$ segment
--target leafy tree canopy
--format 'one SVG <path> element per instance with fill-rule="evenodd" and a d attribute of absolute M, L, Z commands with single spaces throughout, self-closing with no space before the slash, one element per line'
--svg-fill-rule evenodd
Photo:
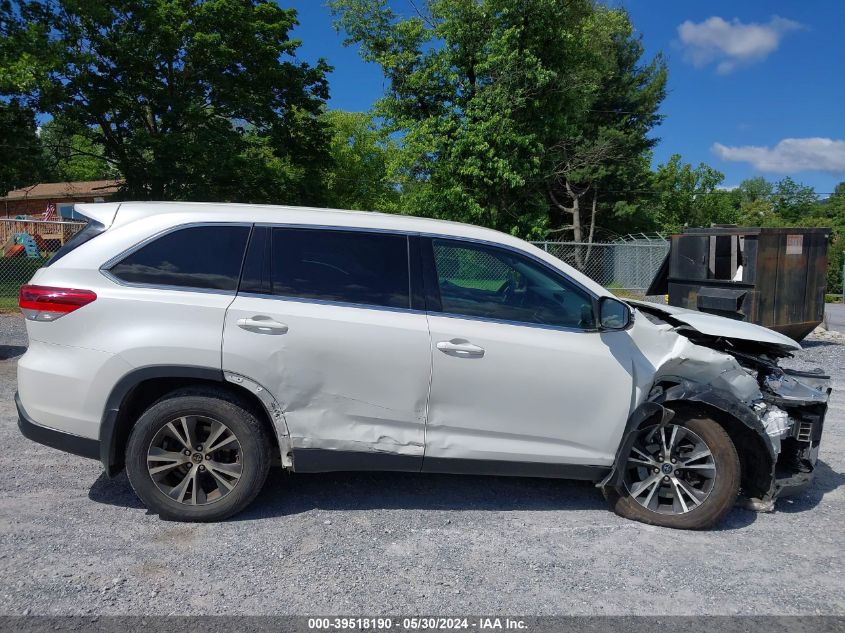
<path fill-rule="evenodd" d="M 48 172 L 42 151 L 41 141 L 38 137 L 33 112 L 16 101 L 4 102 L 0 101 L 0 162 L 0 197 L 12 189 L 33 184 L 42 178 Z"/>
<path fill-rule="evenodd" d="M 525 236 L 544 237 L 549 229 L 584 223 L 577 203 L 588 190 L 595 192 L 600 181 L 631 179 L 630 171 L 644 164 L 639 158 L 654 142 L 644 136 L 658 120 L 656 108 L 662 98 L 666 72 L 661 59 L 641 66 L 642 48 L 624 11 L 602 7 L 589 0 L 562 2 L 555 0 L 430 0 L 426 13 L 406 18 L 395 13 L 385 0 L 331 0 L 330 4 L 350 43 L 360 44 L 363 57 L 380 65 L 390 85 L 375 109 L 390 131 L 402 134 L 403 150 L 398 168 L 403 188 L 403 206 L 411 212 L 474 222 Z"/>
<path fill-rule="evenodd" d="M 327 161 L 327 132 L 318 115 L 329 93 L 325 76 L 328 66 L 321 60 L 315 67 L 294 60 L 299 43 L 288 36 L 296 21 L 295 13 L 266 0 L 156 0 L 29 0 L 20 3 L 26 33 L 42 34 L 26 54 L 37 56 L 50 81 L 34 81 L 21 88 L 38 110 L 61 120 L 65 131 L 101 147 L 104 158 L 125 177 L 125 195 L 133 198 L 318 202 L 321 189 L 316 183 Z M 270 181 L 250 177 L 253 172 L 278 173 L 281 169 L 287 177 Z M 269 164 L 255 165 L 256 158 L 264 158 Z M 250 181 L 256 188 L 245 189 L 242 182 Z"/>
<path fill-rule="evenodd" d="M 390 137 L 384 128 L 376 126 L 371 116 L 364 113 L 331 110 L 324 115 L 324 122 L 333 135 L 330 144 L 331 166 L 325 174 L 326 204 L 330 207 L 394 212 L 398 209 L 400 196 L 395 174 L 400 149 L 396 141 Z"/>
<path fill-rule="evenodd" d="M 725 177 L 722 173 L 703 163 L 695 167 L 682 161 L 681 156 L 676 154 L 665 164 L 658 166 L 652 182 L 655 189 L 654 204 L 654 220 L 658 229 L 669 232 L 678 232 L 685 226 L 706 226 L 712 223 L 731 223 L 736 221 L 737 217 L 736 201 L 739 194 L 721 189 Z"/>
<path fill-rule="evenodd" d="M 73 133 L 59 120 L 53 119 L 40 127 L 40 139 L 44 154 L 44 161 L 48 168 L 51 181 L 81 181 L 117 178 L 121 176 L 113 162 L 106 159 L 104 155 L 104 148 L 93 140 L 87 134 Z"/>

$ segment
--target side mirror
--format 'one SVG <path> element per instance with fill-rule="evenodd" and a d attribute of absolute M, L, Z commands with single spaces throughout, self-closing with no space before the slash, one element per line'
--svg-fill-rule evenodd
<path fill-rule="evenodd" d="M 613 297 L 601 297 L 599 300 L 599 320 L 600 328 L 604 330 L 624 330 L 632 323 L 632 313 L 630 307 L 620 300 Z"/>

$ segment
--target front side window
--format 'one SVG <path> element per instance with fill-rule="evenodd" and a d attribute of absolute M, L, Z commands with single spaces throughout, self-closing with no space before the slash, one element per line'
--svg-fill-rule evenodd
<path fill-rule="evenodd" d="M 433 239 L 432 243 L 437 280 L 443 312 L 447 313 L 551 326 L 590 329 L 595 327 L 591 297 L 583 290 L 528 258 L 504 249 L 451 240 Z"/>
<path fill-rule="evenodd" d="M 188 227 L 176 230 L 155 239 L 128 255 L 109 269 L 111 274 L 126 282 L 143 284 L 229 291 L 236 291 L 243 257 L 250 230 L 250 226 L 212 225 Z"/>
<path fill-rule="evenodd" d="M 376 233 L 318 229 L 274 228 L 269 243 L 262 247 L 269 250 L 269 289 L 274 295 L 397 308 L 410 308 L 408 241 L 406 236 Z M 260 280 L 253 280 L 254 274 L 245 275 L 244 283 L 249 287 L 261 284 Z"/>

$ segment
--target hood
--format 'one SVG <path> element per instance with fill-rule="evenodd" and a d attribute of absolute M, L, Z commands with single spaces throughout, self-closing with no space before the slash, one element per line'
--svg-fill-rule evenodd
<path fill-rule="evenodd" d="M 801 349 L 801 345 L 791 338 L 767 328 L 755 324 L 679 307 L 632 300 L 627 300 L 627 302 L 644 312 L 656 315 L 675 325 L 685 325 L 706 336 L 719 338 L 734 341 L 760 344 L 774 349 L 781 353 L 788 353 L 792 351 Z"/>

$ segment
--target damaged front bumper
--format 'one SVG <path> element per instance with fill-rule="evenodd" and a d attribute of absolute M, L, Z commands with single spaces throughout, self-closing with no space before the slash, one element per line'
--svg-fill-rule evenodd
<path fill-rule="evenodd" d="M 653 388 L 647 401 L 643 402 L 629 419 L 625 436 L 613 467 L 607 477 L 599 483 L 599 487 L 621 487 L 626 457 L 630 452 L 640 428 L 647 423 L 668 424 L 680 408 L 703 406 L 724 423 L 742 457 L 743 467 L 741 504 L 756 511 L 772 511 L 777 498 L 798 494 L 811 485 L 816 466 L 829 396 L 831 392 L 830 378 L 820 372 L 801 372 L 772 366 L 768 369 L 757 397 L 752 405 L 741 401 L 733 394 L 710 384 L 685 380 L 661 382 Z"/>
<path fill-rule="evenodd" d="M 816 466 L 831 387 L 830 377 L 818 371 L 808 372 L 780 368 L 765 375 L 762 381 L 763 400 L 754 407 L 763 408 L 761 418 L 777 458 L 775 462 L 773 481 L 769 494 L 762 498 L 762 502 L 773 502 L 776 498 L 800 493 L 811 484 Z"/>
<path fill-rule="evenodd" d="M 770 511 L 776 498 L 799 493 L 811 484 L 816 466 L 831 386 L 830 378 L 819 369 L 808 372 L 782 368 L 778 363 L 801 347 L 797 342 L 759 326 L 672 307 L 638 302 L 637 308 L 647 318 L 635 320 L 631 333 L 653 369 L 649 373 L 647 366 L 640 374 L 652 378 L 646 397 L 629 418 L 623 443 L 632 442 L 636 428 L 641 424 L 665 421 L 684 408 L 704 409 L 726 429 L 738 451 L 742 465 L 741 493 L 751 508 Z M 618 454 L 612 472 L 603 483 L 618 486 L 624 466 L 622 456 Z"/>

